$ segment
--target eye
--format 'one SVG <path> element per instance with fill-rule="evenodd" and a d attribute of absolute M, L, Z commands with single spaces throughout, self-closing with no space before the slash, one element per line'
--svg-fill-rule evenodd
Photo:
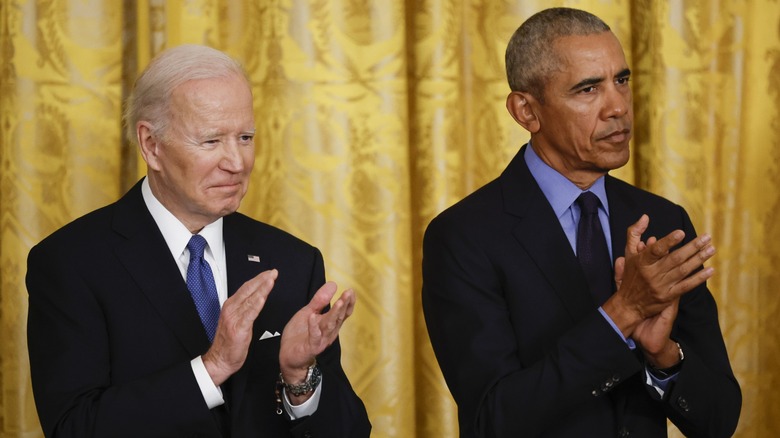
<path fill-rule="evenodd" d="M 585 94 L 590 94 L 596 91 L 596 86 L 588 86 L 579 90 L 580 93 Z"/>
<path fill-rule="evenodd" d="M 253 135 L 245 134 L 246 135 L 241 135 L 239 138 L 241 142 L 247 143 L 253 141 Z"/>
<path fill-rule="evenodd" d="M 619 85 L 625 85 L 629 83 L 630 79 L 630 77 L 629 76 L 625 76 L 623 77 L 618 77 L 615 82 Z"/>

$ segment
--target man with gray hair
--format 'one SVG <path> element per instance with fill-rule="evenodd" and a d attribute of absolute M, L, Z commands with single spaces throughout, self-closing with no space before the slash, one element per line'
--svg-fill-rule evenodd
<path fill-rule="evenodd" d="M 427 228 L 423 246 L 423 308 L 434 351 L 458 407 L 461 437 L 666 437 L 668 418 L 687 436 L 724 437 L 734 434 L 741 407 L 741 390 L 732 372 L 718 321 L 716 304 L 706 285 L 714 270 L 702 265 L 715 254 L 709 235 L 697 236 L 684 208 L 607 175 L 628 162 L 633 115 L 630 73 L 620 42 L 601 19 L 585 11 L 554 7 L 531 16 L 513 35 L 506 50 L 506 71 L 511 91 L 505 104 L 512 118 L 532 136 L 498 178 L 438 215 Z"/>
<path fill-rule="evenodd" d="M 255 158 L 253 101 L 249 82 L 240 64 L 225 54 L 209 47 L 188 45 L 167 50 L 154 59 L 138 79 L 127 103 L 125 118 L 128 138 L 139 146 L 148 174 L 117 202 L 86 215 L 61 228 L 32 249 L 28 259 L 27 286 L 29 294 L 28 340 L 34 397 L 45 436 L 62 437 L 227 437 L 231 436 L 368 437 L 371 429 L 363 404 L 353 390 L 340 364 L 339 329 L 355 308 L 356 294 L 348 289 L 330 306 L 338 286 L 326 280 L 321 252 L 289 234 L 236 212 L 247 189 Z"/>

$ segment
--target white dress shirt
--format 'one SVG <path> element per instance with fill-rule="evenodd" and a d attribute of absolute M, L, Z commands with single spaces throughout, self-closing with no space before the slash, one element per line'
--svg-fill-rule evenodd
<path fill-rule="evenodd" d="M 190 256 L 187 245 L 193 234 L 173 214 L 162 205 L 152 192 L 146 177 L 142 184 L 142 195 L 146 205 L 162 234 L 185 282 Z M 219 219 L 204 227 L 198 234 L 205 238 L 208 244 L 204 252 L 204 258 L 211 267 L 216 285 L 219 301 L 221 307 L 227 298 L 227 271 L 224 240 L 223 239 L 223 218 Z M 191 361 L 191 366 L 197 382 L 209 409 L 224 404 L 224 399 L 220 388 L 214 384 L 203 363 L 202 357 L 198 356 Z M 310 399 L 298 406 L 292 406 L 285 392 L 283 403 L 286 412 L 293 419 L 313 414 L 318 406 L 322 385 L 322 381 Z"/>

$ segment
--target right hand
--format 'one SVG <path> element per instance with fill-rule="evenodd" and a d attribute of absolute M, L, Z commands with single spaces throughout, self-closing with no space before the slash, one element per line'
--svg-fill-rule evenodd
<path fill-rule="evenodd" d="M 661 239 L 650 238 L 647 242 L 642 242 L 641 237 L 649 223 L 648 215 L 643 215 L 637 222 L 629 227 L 627 233 L 626 256 L 615 262 L 615 277 L 618 290 L 602 307 L 627 338 L 632 336 L 640 323 L 654 317 L 671 306 L 683 295 L 710 278 L 715 271 L 711 268 L 705 268 L 693 273 L 715 254 L 709 235 L 700 236 L 675 251 L 670 250 L 682 241 L 686 234 L 681 230 L 676 230 Z M 669 318 L 656 318 L 656 321 L 665 321 Z"/>
<path fill-rule="evenodd" d="M 223 303 L 217 328 L 212 346 L 202 357 L 204 365 L 216 386 L 220 385 L 241 368 L 245 361 L 253 334 L 253 324 L 263 307 L 279 273 L 274 269 L 261 273 L 246 282 L 230 297 Z"/>

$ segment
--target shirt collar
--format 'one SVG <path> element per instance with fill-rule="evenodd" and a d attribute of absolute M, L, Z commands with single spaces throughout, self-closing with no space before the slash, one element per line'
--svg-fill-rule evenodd
<path fill-rule="evenodd" d="M 545 163 L 535 152 L 529 142 L 524 155 L 525 160 L 530 172 L 537 183 L 559 219 L 569 208 L 576 200 L 583 191 L 577 186 L 557 171 Z M 596 180 L 594 184 L 587 190 L 593 192 L 600 200 L 605 212 L 609 215 L 609 208 L 605 188 L 604 177 L 602 176 Z"/>
<path fill-rule="evenodd" d="M 144 201 L 148 209 L 161 232 L 172 255 L 177 258 L 182 254 L 192 236 L 192 234 L 181 221 L 176 218 L 173 214 L 162 205 L 152 192 L 146 177 L 142 183 L 142 193 Z M 223 232 L 223 218 L 220 218 L 206 226 L 198 233 L 205 238 L 208 244 L 208 248 L 216 260 L 220 260 L 224 257 Z"/>

